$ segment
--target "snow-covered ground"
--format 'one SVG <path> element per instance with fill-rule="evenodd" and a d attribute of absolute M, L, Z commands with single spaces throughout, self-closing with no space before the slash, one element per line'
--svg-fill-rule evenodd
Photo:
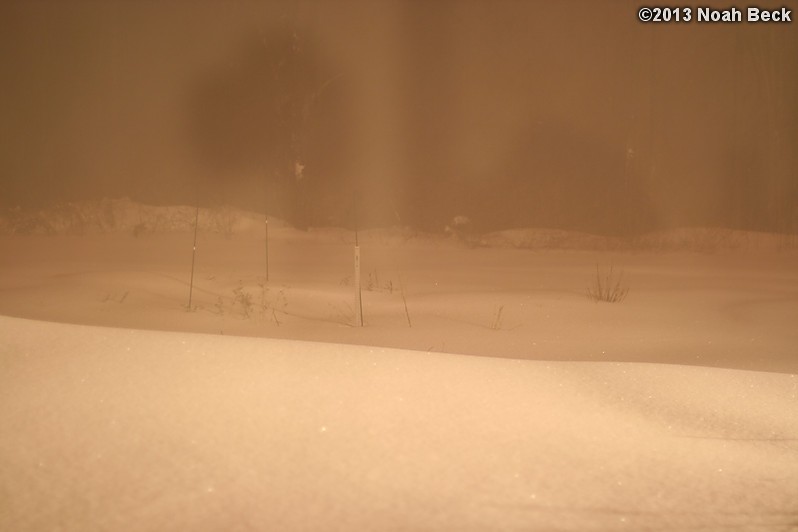
<path fill-rule="evenodd" d="M 262 217 L 228 210 L 201 210 L 191 311 L 187 310 L 194 210 L 105 202 L 105 216 L 83 207 L 79 225 L 66 215 L 12 213 L 0 223 L 0 447 L 0 530 L 727 530 L 798 530 L 798 254 L 784 237 L 702 230 L 650 234 L 632 245 L 589 235 L 537 230 L 512 231 L 472 238 L 467 242 L 400 229 L 361 233 L 364 328 L 355 327 L 352 233 L 338 228 L 301 232 L 274 221 L 270 225 L 268 282 Z M 621 304 L 596 303 L 585 296 L 598 271 L 604 276 L 611 264 L 629 293 Z"/>

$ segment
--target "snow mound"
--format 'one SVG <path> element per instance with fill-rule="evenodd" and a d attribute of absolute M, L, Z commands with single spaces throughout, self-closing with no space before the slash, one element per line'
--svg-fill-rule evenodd
<path fill-rule="evenodd" d="M 197 217 L 197 208 L 192 206 L 152 206 L 137 203 L 127 199 L 104 199 L 99 201 L 65 202 L 46 209 L 30 210 L 15 208 L 0 212 L 0 234 L 28 235 L 33 234 L 76 234 L 122 232 L 131 233 L 136 236 L 153 233 L 183 232 L 193 230 L 196 218 L 199 230 L 223 234 L 227 236 L 257 230 L 262 230 L 265 220 L 263 215 L 226 206 L 214 208 L 200 208 Z M 270 227 L 280 228 L 288 226 L 284 221 L 270 217 L 269 222 Z"/>
<path fill-rule="evenodd" d="M 575 231 L 551 229 L 523 228 L 493 232 L 479 237 L 479 244 L 483 246 L 526 249 L 601 250 L 605 251 L 626 250 L 681 251 L 709 253 L 723 251 L 781 251 L 798 249 L 798 235 L 768 233 L 717 228 L 685 227 L 652 232 L 633 238 L 610 237 Z"/>
<path fill-rule="evenodd" d="M 359 232 L 359 239 L 365 244 L 388 246 L 402 245 L 407 243 L 439 245 L 448 242 L 474 247 L 486 247 L 549 250 L 643 250 L 709 252 L 737 250 L 778 251 L 798 249 L 798 234 L 776 234 L 718 228 L 679 228 L 653 232 L 632 238 L 611 237 L 570 230 L 538 228 L 518 228 L 479 234 L 466 231 L 467 222 L 462 222 L 456 231 L 450 229 L 438 235 L 419 232 L 409 227 L 391 227 L 364 229 Z M 128 199 L 104 199 L 99 201 L 65 202 L 46 209 L 29 210 L 14 208 L 0 211 L 0 235 L 33 235 L 78 234 L 122 232 L 139 236 L 147 234 L 193 231 L 197 208 L 192 206 L 153 206 L 136 203 Z M 235 234 L 264 234 L 265 215 L 226 206 L 212 208 L 200 208 L 197 220 L 199 231 L 217 233 L 229 237 Z M 292 237 L 323 241 L 353 242 L 352 230 L 336 227 L 320 227 L 303 232 L 291 231 Z M 269 216 L 269 227 L 277 229 L 291 228 L 289 223 Z"/>
<path fill-rule="evenodd" d="M 720 228 L 676 228 L 671 230 L 653 232 L 642 236 L 633 241 L 633 246 L 637 248 L 669 251 L 671 250 L 705 252 L 740 250 L 756 250 L 769 251 L 792 250 L 798 249 L 798 235 L 766 233 L 753 231 L 745 231 Z"/>
<path fill-rule="evenodd" d="M 0 530 L 510 530 L 707 529 L 786 530 L 798 527 L 798 461 L 798 378 L 794 375 L 648 364 L 579 363 L 508 360 L 327 344 L 63 325 L 0 316 Z"/>
<path fill-rule="evenodd" d="M 582 232 L 553 229 L 519 228 L 488 233 L 480 238 L 480 245 L 492 247 L 505 247 L 525 249 L 564 249 L 597 250 L 619 249 L 624 245 L 622 240 L 615 238 L 596 235 Z"/>

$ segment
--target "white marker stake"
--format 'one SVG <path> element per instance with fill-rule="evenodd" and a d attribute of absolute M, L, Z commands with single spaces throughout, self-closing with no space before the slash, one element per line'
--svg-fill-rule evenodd
<path fill-rule="evenodd" d="M 354 250 L 354 277 L 355 299 L 356 325 L 362 328 L 363 324 L 361 289 L 360 266 L 360 254 L 359 245 L 355 245 Z"/>

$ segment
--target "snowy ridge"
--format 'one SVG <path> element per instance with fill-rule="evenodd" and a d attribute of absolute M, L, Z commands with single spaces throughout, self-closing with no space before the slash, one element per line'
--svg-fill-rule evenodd
<path fill-rule="evenodd" d="M 531 249 L 596 250 L 608 251 L 623 250 L 646 250 L 706 252 L 744 250 L 758 250 L 781 251 L 798 249 L 798 235 L 697 227 L 657 231 L 632 238 L 611 237 L 576 231 L 540 228 L 518 228 L 479 234 L 464 232 L 449 235 L 447 239 L 473 247 L 487 247 Z M 152 206 L 140 204 L 127 199 L 104 199 L 100 201 L 66 202 L 47 209 L 26 210 L 17 208 L 0 211 L 0 234 L 11 235 L 83 234 L 121 232 L 138 236 L 155 233 L 183 232 L 193 230 L 196 206 Z M 199 231 L 217 233 L 229 237 L 235 234 L 263 232 L 264 215 L 224 206 L 212 208 L 199 208 Z M 400 245 L 412 240 L 417 243 L 440 242 L 444 236 L 421 233 L 405 226 L 362 230 L 359 235 L 363 241 L 379 245 Z M 352 231 L 341 228 L 311 228 L 308 232 L 292 231 L 296 238 L 329 239 L 348 242 L 352 240 Z M 270 216 L 269 228 L 286 228 L 291 227 L 284 221 Z"/>
<path fill-rule="evenodd" d="M 704 252 L 765 250 L 774 251 L 798 250 L 798 235 L 786 235 L 727 229 L 723 228 L 683 227 L 666 230 L 657 231 L 630 238 L 608 237 L 581 232 L 552 229 L 514 229 L 490 233 L 480 238 L 480 244 L 490 247 L 511 247 L 523 249 L 556 249 L 618 251 L 629 250 L 676 251 Z"/>
<path fill-rule="evenodd" d="M 150 233 L 180 232 L 193 230 L 197 209 L 192 206 L 152 206 L 140 204 L 126 199 L 104 199 L 100 201 L 65 202 L 48 209 L 28 210 L 17 208 L 0 211 L 0 234 L 34 235 L 49 234 L 76 234 L 122 232 L 138 236 Z M 262 228 L 264 221 L 263 215 L 225 206 L 216 208 L 199 208 L 198 224 L 200 230 L 230 235 Z M 274 227 L 286 227 L 282 220 L 270 218 L 269 224 Z"/>
<path fill-rule="evenodd" d="M 798 461 L 798 376 L 652 364 L 579 363 L 506 360 L 342 345 L 79 326 L 0 317 L 0 455 L 1 529 L 6 530 L 356 530 L 508 530 L 705 529 L 788 530 L 798 527 Z"/>

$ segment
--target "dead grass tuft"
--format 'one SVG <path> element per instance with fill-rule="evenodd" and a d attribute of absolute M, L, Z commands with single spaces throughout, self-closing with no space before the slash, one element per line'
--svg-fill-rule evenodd
<path fill-rule="evenodd" d="M 592 285 L 587 290 L 587 297 L 595 302 L 619 303 L 623 301 L 627 296 L 629 289 L 624 282 L 624 273 L 622 269 L 616 276 L 612 264 L 606 272 L 602 273 L 601 269 L 597 263 L 596 268 L 596 276 Z"/>

